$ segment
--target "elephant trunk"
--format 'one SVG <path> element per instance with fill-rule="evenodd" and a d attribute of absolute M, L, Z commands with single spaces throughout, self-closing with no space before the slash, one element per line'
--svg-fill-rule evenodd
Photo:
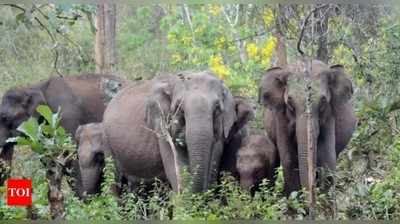
<path fill-rule="evenodd" d="M 6 140 L 10 137 L 10 133 L 9 129 L 2 124 L 0 124 L 0 147 L 2 147 L 6 145 Z"/>
<path fill-rule="evenodd" d="M 101 172 L 101 168 L 95 167 L 91 167 L 89 168 L 81 169 L 81 180 L 82 188 L 81 193 L 85 192 L 88 194 L 94 194 L 99 192 L 100 186 Z"/>
<path fill-rule="evenodd" d="M 298 154 L 299 174 L 301 186 L 307 190 L 309 189 L 309 182 L 308 177 L 309 171 L 308 162 L 309 152 L 308 154 L 309 146 L 309 134 L 307 118 L 307 114 L 301 114 L 300 118 L 296 119 L 296 133 L 298 148 Z M 316 125 L 317 123 L 315 119 L 312 119 L 311 132 L 312 136 L 311 137 L 311 143 L 313 144 L 314 150 L 313 162 L 313 166 L 316 167 L 316 159 L 317 141 L 317 137 L 319 134 L 319 130 Z"/>
<path fill-rule="evenodd" d="M 243 190 L 250 191 L 252 187 L 253 187 L 255 182 L 253 178 L 251 173 L 249 174 L 241 174 L 240 179 L 240 185 Z"/>
<path fill-rule="evenodd" d="M 213 130 L 212 117 L 211 113 L 205 112 L 205 107 L 200 108 L 200 105 L 205 105 L 197 103 L 189 110 L 185 110 L 186 130 L 186 143 L 189 157 L 190 169 L 192 176 L 193 185 L 192 188 L 193 192 L 201 192 L 207 190 L 209 182 L 209 176 L 211 160 L 211 153 L 214 141 Z"/>

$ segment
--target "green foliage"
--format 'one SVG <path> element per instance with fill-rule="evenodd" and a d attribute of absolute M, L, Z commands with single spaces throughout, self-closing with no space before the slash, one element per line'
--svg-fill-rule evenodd
<path fill-rule="evenodd" d="M 23 134 L 13 138 L 8 139 L 7 142 L 14 142 L 21 146 L 27 145 L 35 152 L 41 155 L 50 159 L 56 158 L 60 155 L 72 154 L 74 150 L 73 147 L 71 138 L 59 124 L 61 119 L 60 114 L 60 108 L 57 113 L 53 114 L 51 110 L 48 106 L 40 105 L 36 109 L 39 115 L 43 117 L 45 121 L 39 124 L 36 118 L 32 117 L 28 120 L 23 123 L 16 129 Z"/>
<path fill-rule="evenodd" d="M 81 201 L 75 196 L 73 192 L 69 192 L 66 198 L 66 209 L 67 219 L 72 220 L 105 220 L 116 219 L 120 220 L 121 218 L 118 212 L 119 212 L 118 201 L 111 191 L 112 188 L 115 181 L 115 168 L 113 162 L 108 156 L 106 159 L 106 165 L 104 168 L 104 181 L 101 188 L 103 192 L 99 195 L 95 196 L 90 196 L 84 201 L 86 202 Z"/>

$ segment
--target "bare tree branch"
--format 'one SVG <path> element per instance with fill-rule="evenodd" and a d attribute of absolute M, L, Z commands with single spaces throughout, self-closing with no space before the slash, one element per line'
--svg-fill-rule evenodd
<path fill-rule="evenodd" d="M 297 49 L 299 53 L 303 56 L 304 56 L 304 53 L 301 48 L 301 43 L 303 39 L 305 30 L 312 15 L 319 10 L 327 6 L 329 4 L 324 4 L 320 6 L 313 9 L 308 15 L 305 19 L 302 27 L 298 42 L 297 43 Z"/>

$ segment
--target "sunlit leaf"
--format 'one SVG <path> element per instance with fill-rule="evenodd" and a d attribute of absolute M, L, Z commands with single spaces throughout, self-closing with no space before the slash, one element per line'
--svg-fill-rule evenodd
<path fill-rule="evenodd" d="M 26 121 L 21 124 L 17 129 L 20 132 L 26 135 L 33 141 L 37 141 L 38 139 L 38 131 L 39 125 L 36 119 L 32 117 Z"/>

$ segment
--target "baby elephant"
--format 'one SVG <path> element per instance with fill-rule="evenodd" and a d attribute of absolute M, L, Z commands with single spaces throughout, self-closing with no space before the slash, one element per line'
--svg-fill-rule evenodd
<path fill-rule="evenodd" d="M 279 164 L 278 153 L 276 148 L 274 144 L 270 141 L 268 137 L 260 135 L 251 135 L 246 138 L 244 143 L 239 150 L 237 154 L 236 168 L 239 174 L 240 180 L 240 184 L 243 189 L 250 190 L 255 190 L 261 182 L 263 178 L 267 178 L 272 184 L 275 182 L 275 171 Z"/>
<path fill-rule="evenodd" d="M 75 137 L 79 145 L 78 150 L 78 154 L 80 175 L 81 183 L 79 193 L 81 197 L 85 194 L 92 194 L 100 192 L 100 186 L 102 175 L 102 173 L 105 163 L 104 157 L 109 154 L 108 153 L 107 145 L 103 137 L 103 123 L 92 123 L 88 124 L 79 126 L 75 134 Z"/>

